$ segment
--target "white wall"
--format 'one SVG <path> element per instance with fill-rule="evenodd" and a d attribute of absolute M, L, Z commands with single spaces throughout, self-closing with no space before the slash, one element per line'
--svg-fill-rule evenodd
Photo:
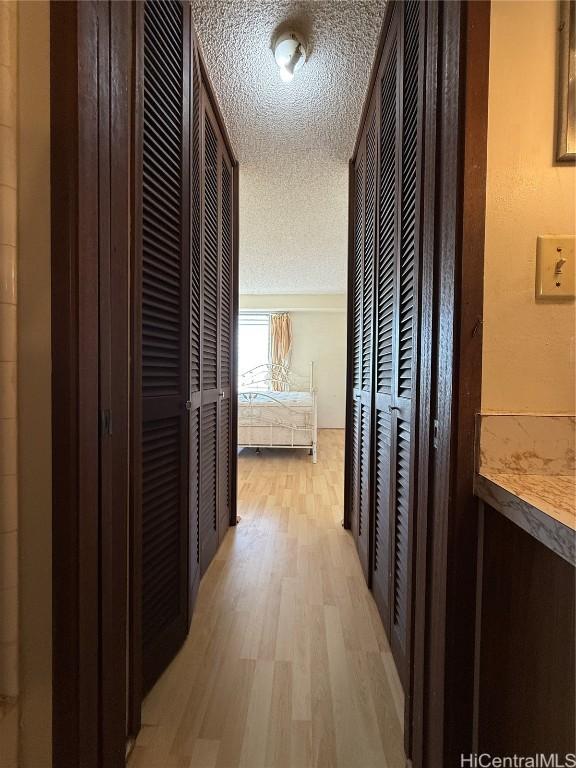
<path fill-rule="evenodd" d="M 240 296 L 240 308 L 245 309 L 290 312 L 293 331 L 292 367 L 295 372 L 307 375 L 310 361 L 314 361 L 316 386 L 318 398 L 318 428 L 345 428 L 346 360 L 346 298 L 344 294 L 320 295 L 260 295 Z"/>
<path fill-rule="evenodd" d="M 542 303 L 535 300 L 535 261 L 537 236 L 541 234 L 571 234 L 575 227 L 574 187 L 576 175 L 574 166 L 555 164 L 554 159 L 554 134 L 558 7 L 557 2 L 493 2 L 491 8 L 491 35 L 488 136 L 482 407 L 486 411 L 573 413 L 575 407 L 574 340 L 575 316 L 574 303 Z"/>

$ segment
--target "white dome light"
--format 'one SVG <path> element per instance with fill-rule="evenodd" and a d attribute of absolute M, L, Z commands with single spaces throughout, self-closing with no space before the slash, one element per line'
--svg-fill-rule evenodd
<path fill-rule="evenodd" d="M 275 60 L 280 69 L 280 73 L 281 79 L 285 82 L 289 82 L 294 78 L 294 73 L 302 67 L 306 59 L 306 50 L 302 40 L 295 32 L 291 31 L 283 34 L 275 41 L 273 48 Z"/>

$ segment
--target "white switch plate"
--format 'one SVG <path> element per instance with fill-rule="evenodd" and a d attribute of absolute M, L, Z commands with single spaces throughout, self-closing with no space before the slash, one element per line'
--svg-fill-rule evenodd
<path fill-rule="evenodd" d="M 575 298 L 576 294 L 575 247 L 575 236 L 567 235 L 541 235 L 537 239 L 536 278 L 536 298 L 540 299 L 565 301 Z"/>

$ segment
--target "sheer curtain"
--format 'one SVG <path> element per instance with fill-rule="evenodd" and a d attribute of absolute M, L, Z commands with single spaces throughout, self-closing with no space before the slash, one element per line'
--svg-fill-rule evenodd
<path fill-rule="evenodd" d="M 292 334 L 291 319 L 288 313 L 271 314 L 271 361 L 274 366 L 279 366 L 288 367 L 290 360 L 290 355 L 292 344 Z M 273 368 L 272 389 L 278 391 L 287 389 L 288 385 L 287 377 L 282 369 L 278 368 Z"/>

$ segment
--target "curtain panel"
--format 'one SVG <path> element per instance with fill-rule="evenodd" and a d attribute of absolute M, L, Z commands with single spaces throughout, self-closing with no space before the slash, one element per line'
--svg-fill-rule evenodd
<path fill-rule="evenodd" d="M 284 390 L 288 388 L 288 382 L 287 369 L 289 365 L 292 345 L 292 332 L 291 319 L 288 313 L 271 314 L 271 359 L 273 367 L 272 372 L 272 389 L 276 391 Z"/>

